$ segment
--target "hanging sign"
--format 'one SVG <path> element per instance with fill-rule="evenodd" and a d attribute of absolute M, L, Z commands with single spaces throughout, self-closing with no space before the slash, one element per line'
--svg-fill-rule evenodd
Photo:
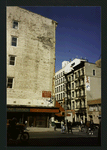
<path fill-rule="evenodd" d="M 85 77 L 86 85 L 86 90 L 89 91 L 90 91 L 90 77 L 88 76 Z"/>

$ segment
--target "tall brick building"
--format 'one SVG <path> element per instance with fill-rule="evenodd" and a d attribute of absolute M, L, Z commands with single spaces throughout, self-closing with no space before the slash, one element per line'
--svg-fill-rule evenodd
<path fill-rule="evenodd" d="M 55 33 L 57 22 L 48 18 L 44 17 L 40 15 L 21 8 L 16 6 L 9 7 L 8 6 L 6 10 L 6 17 L 7 45 L 6 43 L 7 51 L 7 119 L 11 119 L 14 115 L 18 121 L 23 123 L 26 119 L 28 122 L 28 126 L 48 127 L 49 120 L 55 113 L 59 111 L 55 106 L 54 91 L 54 87 L 55 65 Z"/>

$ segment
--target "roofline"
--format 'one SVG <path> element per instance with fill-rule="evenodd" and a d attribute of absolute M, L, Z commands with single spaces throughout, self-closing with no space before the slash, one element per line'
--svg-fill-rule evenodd
<path fill-rule="evenodd" d="M 18 7 L 18 8 L 24 9 L 24 10 L 28 11 L 34 14 L 36 14 L 48 19 L 51 20 L 56 23 L 57 26 L 58 25 L 58 22 L 56 22 L 55 20 L 48 18 L 37 13 L 35 13 L 31 11 L 21 7 L 21 6 L 15 6 L 15 7 Z M 14 6 L 13 6 L 14 7 Z M 25 7 L 26 7 L 26 6 Z"/>

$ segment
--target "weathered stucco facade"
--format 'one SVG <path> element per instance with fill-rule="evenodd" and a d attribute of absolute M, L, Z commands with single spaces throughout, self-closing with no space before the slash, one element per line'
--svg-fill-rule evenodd
<path fill-rule="evenodd" d="M 31 107 L 31 106 L 36 107 L 53 107 L 55 106 L 54 97 L 54 87 L 55 65 L 55 32 L 57 24 L 57 22 L 42 16 L 21 8 L 16 6 L 8 6 L 6 10 L 6 17 L 7 45 L 6 43 L 7 51 L 7 82 L 9 82 L 8 78 L 12 78 L 12 86 L 11 88 L 7 87 L 7 105 L 15 105 L 13 106 L 20 105 L 24 106 L 23 105 Z M 15 60 L 14 65 L 10 65 L 10 57 L 14 57 Z M 43 96 L 43 91 L 49 92 L 48 97 L 47 96 Z M 48 102 L 50 98 L 52 95 L 53 99 L 53 102 L 51 103 Z M 13 28 L 13 23 L 18 26 L 14 27 Z M 12 46 L 12 42 L 16 44 Z M 51 92 L 51 96 L 50 95 Z"/>
<path fill-rule="evenodd" d="M 7 104 L 12 104 L 14 100 L 15 102 L 16 100 L 16 104 L 37 105 L 36 101 L 45 100 L 42 96 L 42 91 L 51 91 L 52 94 L 54 88 L 52 84 L 55 72 L 54 73 L 55 59 L 55 34 L 56 22 L 50 19 L 46 18 L 42 16 L 28 11 L 19 7 L 7 7 L 7 77 L 13 77 L 13 85 L 12 89 L 7 88 Z M 15 55 L 15 66 L 9 65 L 9 55 Z M 18 37 L 17 38 L 17 46 L 11 46 L 11 40 L 12 36 Z M 16 29 L 12 28 L 13 20 L 18 21 L 18 29 Z"/>

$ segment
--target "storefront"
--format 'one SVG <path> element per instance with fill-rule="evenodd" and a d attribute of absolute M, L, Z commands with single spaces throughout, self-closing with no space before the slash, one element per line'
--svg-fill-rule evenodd
<path fill-rule="evenodd" d="M 25 123 L 26 119 L 27 121 L 27 126 L 32 127 L 30 126 L 37 127 L 49 127 L 49 122 L 50 118 L 54 116 L 56 114 L 54 113 L 59 113 L 59 108 L 55 107 L 45 107 L 41 108 L 40 106 L 40 108 L 36 107 L 38 108 L 30 107 L 23 107 L 19 106 L 19 107 L 8 106 L 7 109 L 7 122 L 10 118 L 11 120 L 14 116 L 16 118 L 18 123 Z"/>

